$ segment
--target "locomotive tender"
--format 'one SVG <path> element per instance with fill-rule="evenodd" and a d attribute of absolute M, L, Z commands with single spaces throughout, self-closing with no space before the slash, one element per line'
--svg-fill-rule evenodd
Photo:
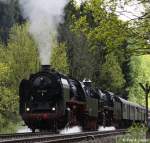
<path fill-rule="evenodd" d="M 70 126 L 77 125 L 81 126 L 83 130 L 96 130 L 100 125 L 109 126 L 114 126 L 118 128 L 128 127 L 134 122 L 145 123 L 146 113 L 145 108 L 137 104 L 128 101 L 112 93 L 107 91 L 103 91 L 99 89 L 92 87 L 90 82 L 88 81 L 79 82 L 78 80 L 71 78 L 55 71 L 51 69 L 49 65 L 43 65 L 41 71 L 35 74 L 31 74 L 28 80 L 24 79 L 20 82 L 19 92 L 20 114 L 26 125 L 27 125 L 34 133 L 35 129 L 52 131 L 56 131 L 65 127 L 66 126 Z"/>

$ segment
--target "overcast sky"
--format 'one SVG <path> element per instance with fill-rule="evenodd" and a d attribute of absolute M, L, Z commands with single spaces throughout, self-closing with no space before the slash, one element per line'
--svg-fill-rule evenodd
<path fill-rule="evenodd" d="M 82 1 L 83 0 L 76 0 L 79 5 Z"/>
<path fill-rule="evenodd" d="M 135 0 L 135 1 L 130 2 L 129 5 L 124 6 L 123 4 L 123 0 L 122 1 L 122 3 L 120 0 L 120 3 L 117 9 L 117 14 L 121 15 L 119 17 L 123 20 L 128 20 L 136 18 L 140 16 L 141 16 L 144 11 L 144 8 L 142 4 L 139 4 L 139 2 Z M 123 11 L 125 12 L 122 12 Z"/>

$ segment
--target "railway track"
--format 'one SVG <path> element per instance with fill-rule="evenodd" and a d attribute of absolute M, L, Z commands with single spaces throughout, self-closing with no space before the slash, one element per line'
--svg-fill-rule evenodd
<path fill-rule="evenodd" d="M 39 132 L 33 133 L 29 132 L 31 133 L 21 133 L 7 134 L 0 134 L 0 142 L 1 143 L 1 141 L 8 140 L 18 139 L 27 138 L 38 137 L 46 135 L 51 135 L 55 133 L 47 132 Z"/>
<path fill-rule="evenodd" d="M 84 141 L 93 140 L 97 138 L 102 138 L 110 136 L 116 136 L 121 135 L 127 133 L 127 130 L 117 130 L 113 131 L 109 131 L 99 132 L 101 131 L 84 132 L 72 134 L 65 135 L 55 134 L 41 133 L 33 133 L 29 134 L 29 133 L 24 134 L 20 134 L 14 135 L 16 134 L 10 135 L 12 137 L 8 137 L 9 135 L 2 136 L 1 134 L 0 139 L 1 137 L 0 143 L 36 143 L 64 143 L 79 142 Z"/>

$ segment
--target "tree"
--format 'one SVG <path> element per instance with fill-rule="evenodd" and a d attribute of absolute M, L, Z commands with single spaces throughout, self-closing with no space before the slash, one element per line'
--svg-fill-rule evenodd
<path fill-rule="evenodd" d="M 7 51 L 8 57 L 6 57 L 6 61 L 8 61 L 8 65 L 10 66 L 11 70 L 11 74 L 12 76 L 10 78 L 12 82 L 13 80 L 13 85 L 16 87 L 18 87 L 19 83 L 18 81 L 22 80 L 23 78 L 28 77 L 30 73 L 33 73 L 39 69 L 39 63 L 38 54 L 36 46 L 37 46 L 31 36 L 29 35 L 28 30 L 28 24 L 25 24 L 25 25 L 18 26 L 20 25 L 15 25 L 12 29 L 10 33 L 10 37 L 8 41 Z"/>
<path fill-rule="evenodd" d="M 150 72 L 149 68 L 150 66 L 150 57 L 148 55 L 144 55 L 139 57 L 136 56 L 132 57 L 132 59 L 130 63 L 130 75 L 132 79 L 130 83 L 130 86 L 128 88 L 129 92 L 129 96 L 130 100 L 131 100 L 140 104 L 145 104 L 145 95 L 143 91 L 139 85 L 139 83 L 141 83 L 145 84 L 147 81 L 149 84 L 150 80 L 150 76 L 149 78 Z"/>
<path fill-rule="evenodd" d="M 116 15 L 112 13 L 108 13 L 104 8 L 102 8 L 103 1 L 96 0 L 92 0 L 81 4 L 83 5 L 79 6 L 81 7 L 76 6 L 72 2 L 68 9 L 70 9 L 69 16 L 67 12 L 65 16 L 68 21 L 65 21 L 64 25 L 61 25 L 61 34 L 63 33 L 63 37 L 62 41 L 65 41 L 67 47 L 67 54 L 69 61 L 69 67 L 70 67 L 69 71 L 72 76 L 80 80 L 84 78 L 90 78 L 96 86 L 102 86 L 106 89 L 112 89 L 113 85 L 112 86 L 113 82 L 109 82 L 109 80 L 107 77 L 103 77 L 102 74 L 106 76 L 107 72 L 113 75 L 115 71 L 110 72 L 106 66 L 113 66 L 108 63 L 115 57 L 111 56 L 114 55 L 119 60 L 114 60 L 114 64 L 118 64 L 118 68 L 119 75 L 123 75 L 122 74 L 122 69 L 121 68 L 125 58 L 122 58 L 124 52 L 127 45 L 125 44 L 127 40 L 128 31 L 126 23 L 124 23 L 118 19 Z M 120 85 L 124 87 L 124 81 L 123 76 L 118 80 L 116 75 L 116 81 L 121 81 Z M 68 26 L 68 29 L 64 31 L 64 27 Z M 106 81 L 104 86 L 102 85 L 104 80 Z M 117 91 L 117 87 L 112 91 Z M 67 36 L 64 36 L 67 30 Z M 110 58 L 110 60 L 107 59 Z"/>
<path fill-rule="evenodd" d="M 120 94 L 121 97 L 123 93 L 123 91 L 122 91 L 124 87 L 126 82 L 124 78 L 124 76 L 122 72 L 122 70 L 119 64 L 117 56 L 116 56 L 112 53 L 108 55 L 107 55 L 105 64 L 102 65 L 101 77 L 101 82 L 102 88 L 109 90 L 116 93 Z"/>
<path fill-rule="evenodd" d="M 1 74 L 0 81 L 0 95 L 1 93 L 0 100 L 0 132 L 5 132 L 6 134 L 6 131 L 10 132 L 14 132 L 15 128 L 13 126 L 18 123 L 18 89 L 20 82 L 22 79 L 27 77 L 32 73 L 36 72 L 39 68 L 39 63 L 37 51 L 36 46 L 32 38 L 27 31 L 28 31 L 28 24 L 25 24 L 25 25 L 18 26 L 20 25 L 15 25 L 11 30 L 9 37 L 8 43 L 6 48 L 2 45 L 0 45 L 0 76 Z"/>
<path fill-rule="evenodd" d="M 15 123 L 18 118 L 16 117 L 18 109 L 17 110 L 17 105 L 18 105 L 16 101 L 18 100 L 18 96 L 15 96 L 15 91 L 10 84 L 9 77 L 11 73 L 11 70 L 9 66 L 1 61 L 0 66 L 0 76 L 1 74 L 0 81 L 0 132 L 5 132 L 9 131 L 10 132 L 14 131 L 13 123 Z M 3 52 L 1 48 L 0 50 L 2 55 L 2 52 L 4 55 L 4 50 Z"/>
<path fill-rule="evenodd" d="M 1 18 L 0 23 L 0 37 L 3 43 L 7 44 L 7 43 L 9 32 L 11 28 L 15 23 L 19 23 L 20 24 L 24 21 L 19 8 L 18 0 L 12 0 L 8 3 L 4 3 L 0 2 L 0 20 Z"/>
<path fill-rule="evenodd" d="M 128 54 L 133 55 L 142 55 L 149 54 L 150 52 L 150 42 L 149 44 L 150 36 L 149 37 L 150 29 L 150 5 L 149 1 L 145 0 L 136 0 L 138 1 L 132 0 L 128 0 L 120 1 L 115 0 L 111 1 L 107 1 L 107 4 L 105 1 L 104 7 L 108 9 L 113 13 L 116 13 L 118 16 L 126 13 L 126 15 L 129 13 L 133 15 L 133 16 L 125 22 L 128 23 L 129 27 L 129 39 L 133 39 L 129 41 L 130 43 L 133 47 L 130 50 L 129 48 Z M 131 8 L 132 7 L 136 6 L 139 10 L 140 13 L 141 11 L 141 14 L 137 14 L 136 12 L 130 12 L 125 9 L 126 5 L 127 7 L 129 4 Z M 121 10 L 118 10 L 119 9 Z M 144 10 L 141 10 L 142 9 Z"/>
<path fill-rule="evenodd" d="M 64 74 L 68 74 L 69 70 L 68 60 L 67 58 L 66 51 L 66 47 L 64 43 L 60 43 L 60 44 L 55 43 L 53 48 L 52 51 L 51 63 L 54 68 L 58 71 L 63 73 Z"/>

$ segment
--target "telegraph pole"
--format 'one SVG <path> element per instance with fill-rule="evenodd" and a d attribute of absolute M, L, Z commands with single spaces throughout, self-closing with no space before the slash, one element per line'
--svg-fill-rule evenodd
<path fill-rule="evenodd" d="M 142 88 L 145 93 L 145 97 L 146 107 L 146 125 L 148 125 L 148 96 L 150 92 L 150 84 L 149 86 L 148 81 L 145 85 L 141 83 L 139 83 L 140 87 Z"/>

